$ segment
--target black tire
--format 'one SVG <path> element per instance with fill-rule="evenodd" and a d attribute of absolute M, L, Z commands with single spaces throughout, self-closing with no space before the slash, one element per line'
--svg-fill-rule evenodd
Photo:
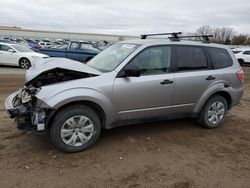
<path fill-rule="evenodd" d="M 211 97 L 210 97 L 204 106 L 200 114 L 199 119 L 198 119 L 201 126 L 205 128 L 215 128 L 220 126 L 223 122 L 226 116 L 228 109 L 228 103 L 226 99 L 223 96 L 219 95 L 215 95 Z M 214 123 L 216 124 L 210 122 L 208 116 L 209 111 L 212 107 L 211 108 L 212 104 L 217 103 L 215 102 L 219 102 L 223 104 L 224 106 L 224 113 L 223 117 L 219 118 L 219 119 L 218 123 Z"/>
<path fill-rule="evenodd" d="M 25 69 L 29 69 L 31 67 L 31 63 L 30 63 L 29 59 L 25 58 L 21 58 L 19 61 L 19 64 L 20 68 Z"/>
<path fill-rule="evenodd" d="M 50 133 L 50 137 L 52 142 L 55 146 L 57 148 L 62 151 L 71 153 L 78 152 L 85 150 L 92 146 L 94 144 L 95 144 L 99 137 L 101 132 L 101 124 L 100 119 L 94 110 L 84 105 L 72 105 L 63 109 L 57 113 L 53 119 L 51 126 Z M 92 137 L 85 143 L 80 146 L 72 146 L 65 143 L 62 138 L 61 133 L 62 128 L 66 121 L 75 116 L 84 116 L 88 118 L 91 122 L 93 125 L 94 129 L 92 135 Z M 79 136 L 76 138 L 80 140 Z M 78 134 L 74 132 L 73 134 Z"/>

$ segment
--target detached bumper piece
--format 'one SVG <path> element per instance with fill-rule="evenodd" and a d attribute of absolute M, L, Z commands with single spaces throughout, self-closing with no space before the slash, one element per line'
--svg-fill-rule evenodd
<path fill-rule="evenodd" d="M 5 102 L 5 107 L 10 117 L 10 118 L 15 119 L 15 123 L 17 124 L 17 128 L 21 130 L 30 131 L 34 132 L 39 131 L 45 130 L 45 120 L 46 116 L 45 115 L 45 111 L 42 109 L 38 109 L 34 107 L 36 101 L 32 100 L 28 101 L 24 103 L 22 101 L 22 92 L 15 92 L 8 97 Z"/>

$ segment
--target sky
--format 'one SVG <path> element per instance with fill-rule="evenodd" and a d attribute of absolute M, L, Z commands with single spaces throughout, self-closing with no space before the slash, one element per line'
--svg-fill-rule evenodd
<path fill-rule="evenodd" d="M 180 31 L 185 32 L 194 32 L 199 26 L 208 25 L 212 27 L 233 27 L 237 33 L 250 33 L 250 0 L 160 0 L 96 0 L 0 0 L 0 25 L 11 26 L 18 26 L 27 29 L 32 29 L 76 32 L 114 34 L 131 35 L 139 35 L 145 33 L 174 32 Z"/>

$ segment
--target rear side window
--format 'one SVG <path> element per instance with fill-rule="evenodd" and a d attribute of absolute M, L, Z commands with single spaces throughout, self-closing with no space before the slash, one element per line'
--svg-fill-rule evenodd
<path fill-rule="evenodd" d="M 216 48 L 212 47 L 208 47 L 207 49 L 210 57 L 214 66 L 214 68 L 219 69 L 229 67 L 233 65 L 233 62 L 231 57 L 227 51 L 226 49 Z"/>
<path fill-rule="evenodd" d="M 176 51 L 177 67 L 178 71 L 196 70 L 207 69 L 208 67 L 208 63 L 205 52 L 203 48 L 198 46 L 178 46 L 176 47 Z"/>

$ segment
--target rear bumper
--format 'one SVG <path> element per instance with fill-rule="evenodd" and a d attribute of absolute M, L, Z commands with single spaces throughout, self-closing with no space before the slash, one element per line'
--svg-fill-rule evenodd
<path fill-rule="evenodd" d="M 235 106 L 235 105 L 239 104 L 244 92 L 244 88 L 242 87 L 240 87 L 240 88 L 232 90 L 231 92 L 230 90 L 231 99 L 232 97 L 232 102 L 231 107 Z"/>

